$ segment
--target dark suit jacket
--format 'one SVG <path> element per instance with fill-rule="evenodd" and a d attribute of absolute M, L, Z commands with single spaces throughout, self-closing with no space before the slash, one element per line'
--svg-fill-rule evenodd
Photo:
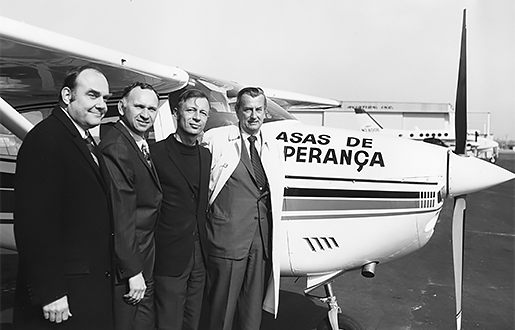
<path fill-rule="evenodd" d="M 258 191 L 251 160 L 244 144 L 242 144 L 242 149 L 240 161 L 209 209 L 207 227 L 207 233 L 209 241 L 208 254 L 215 257 L 239 260 L 247 258 L 257 229 L 263 244 L 264 254 L 268 259 L 270 247 L 270 226 L 269 221 L 271 217 L 269 213 L 268 192 L 261 198 L 262 194 Z"/>
<path fill-rule="evenodd" d="M 112 240 L 111 215 L 107 187 L 85 143 L 74 125 L 60 107 L 56 107 L 50 116 L 37 125 L 27 135 L 18 154 L 15 181 L 15 223 L 14 228 L 19 258 L 19 263 L 14 315 L 15 328 L 28 328 L 43 329 L 58 326 L 43 319 L 42 306 L 66 295 L 73 317 L 62 323 L 60 329 L 112 329 Z M 101 170 L 106 165 L 99 158 Z"/>
<path fill-rule="evenodd" d="M 117 122 L 102 140 L 100 148 L 111 177 L 111 191 L 113 210 L 113 218 L 115 233 L 115 248 L 117 264 L 117 279 L 127 279 L 143 271 L 144 276 L 146 280 L 152 275 L 155 251 L 154 234 L 162 196 L 161 189 L 155 170 L 149 166 L 135 141 L 126 128 L 121 122 Z"/>
<path fill-rule="evenodd" d="M 154 274 L 162 276 L 179 276 L 184 272 L 192 255 L 198 226 L 198 234 L 203 251 L 206 245 L 206 212 L 208 200 L 208 188 L 210 171 L 211 155 L 207 149 L 199 146 L 200 158 L 200 177 L 199 196 L 195 194 L 191 184 L 187 178 L 185 165 L 181 161 L 181 155 L 174 143 L 174 136 L 170 134 L 168 138 L 151 146 L 151 156 L 159 175 L 163 191 L 163 197 L 156 235 L 156 262 Z"/>

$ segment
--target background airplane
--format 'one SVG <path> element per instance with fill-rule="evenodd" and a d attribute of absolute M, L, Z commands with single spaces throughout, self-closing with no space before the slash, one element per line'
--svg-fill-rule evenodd
<path fill-rule="evenodd" d="M 319 287 L 324 287 L 327 295 L 324 299 L 329 307 L 328 318 L 322 322 L 321 327 L 339 329 L 338 323 L 348 329 L 361 329 L 359 325 L 350 318 L 342 316 L 332 289 L 332 281 L 343 273 L 361 269 L 364 276 L 373 276 L 376 265 L 392 261 L 418 250 L 428 242 L 432 235 L 446 197 L 460 197 L 455 220 L 456 224 L 463 224 L 463 195 L 486 188 L 513 178 L 513 174 L 491 164 L 469 157 L 462 157 L 441 148 L 412 141 L 375 135 L 371 133 L 305 125 L 297 121 L 281 107 L 270 99 L 267 118 L 263 129 L 274 135 L 284 144 L 287 169 L 285 193 L 280 233 L 274 238 L 280 246 L 281 276 L 307 277 L 306 295 Z M 167 100 L 168 93 L 188 86 L 205 90 L 210 97 L 212 111 L 207 128 L 235 123 L 234 105 L 235 97 L 241 86 L 235 83 L 211 78 L 156 64 L 13 21 L 0 18 L 0 40 L 2 48 L 0 71 L 2 85 L 0 106 L 1 122 L 5 129 L 4 139 L 8 142 L 8 155 L 2 156 L 2 183 L 13 183 L 17 147 L 32 125 L 47 116 L 55 103 L 60 81 L 69 68 L 88 63 L 96 63 L 107 74 L 113 96 L 109 104 L 110 109 L 102 126 L 93 134 L 99 140 L 111 121 L 116 119 L 115 105 L 123 88 L 135 79 L 152 83 L 160 93 L 162 102 L 159 117 L 154 126 L 153 138 L 160 140 L 174 130 Z M 2 223 L 0 243 L 2 247 L 15 248 L 12 236 L 12 206 L 5 202 L 12 201 L 13 189 L 13 185 L 2 189 Z M 462 251 L 461 237 L 456 229 L 457 255 Z"/>
<path fill-rule="evenodd" d="M 456 143 L 456 139 L 454 129 L 449 129 L 443 130 L 439 129 L 429 130 L 422 130 L 415 128 L 414 130 L 394 129 L 384 128 L 372 115 L 362 108 L 355 108 L 354 110 L 361 130 L 364 132 L 372 132 L 416 140 L 434 144 L 450 148 L 451 150 L 455 149 Z M 466 147 L 468 155 L 476 157 L 490 161 L 491 163 L 495 163 L 498 158 L 499 152 L 499 144 L 493 140 L 493 136 L 484 134 L 480 134 L 476 131 L 467 131 Z"/>

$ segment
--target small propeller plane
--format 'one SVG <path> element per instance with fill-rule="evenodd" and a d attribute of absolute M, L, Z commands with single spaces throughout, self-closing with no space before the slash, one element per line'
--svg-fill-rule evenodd
<path fill-rule="evenodd" d="M 307 284 L 304 293 L 308 296 L 315 288 L 324 287 L 327 296 L 322 298 L 329 308 L 328 315 L 321 323 L 319 329 L 362 329 L 358 322 L 342 315 L 332 288 L 333 280 L 347 271 L 360 270 L 364 276 L 373 277 L 376 266 L 405 256 L 422 248 L 431 238 L 445 199 L 455 198 L 453 235 L 455 256 L 457 311 L 457 328 L 461 328 L 461 290 L 463 243 L 463 229 L 467 194 L 491 187 L 514 178 L 514 174 L 497 166 L 473 157 L 463 157 L 466 131 L 466 96 L 464 51 L 462 47 L 457 104 L 457 134 L 458 140 L 455 152 L 433 145 L 365 132 L 306 125 L 301 123 L 270 98 L 263 130 L 273 133 L 284 145 L 286 169 L 283 209 L 279 238 L 281 275 L 285 277 L 307 277 Z M 62 78 L 71 67 L 92 63 L 100 67 L 107 76 L 113 96 L 108 103 L 109 109 L 103 124 L 92 134 L 100 140 L 108 123 L 117 119 L 116 104 L 124 87 L 136 80 L 145 81 L 155 86 L 161 96 L 161 106 L 151 137 L 159 141 L 176 129 L 170 113 L 168 94 L 190 86 L 206 91 L 212 107 L 206 131 L 215 126 L 235 124 L 237 120 L 234 111 L 235 98 L 241 86 L 235 83 L 187 72 L 178 68 L 161 65 L 5 18 L 0 18 L 0 96 L 2 193 L 1 200 L 1 247 L 16 249 L 12 231 L 13 213 L 14 176 L 17 151 L 24 137 L 33 125 L 48 115 L 55 103 Z M 290 93 L 274 93 L 274 99 L 292 101 Z M 324 100 L 331 105 L 335 100 Z"/>
<path fill-rule="evenodd" d="M 417 128 L 413 130 L 395 129 L 388 129 L 383 127 L 372 115 L 362 108 L 355 108 L 354 111 L 358 120 L 360 128 L 363 132 L 373 132 L 378 133 L 421 141 L 455 149 L 456 145 L 455 130 L 447 129 L 443 129 L 421 130 Z M 480 134 L 476 131 L 468 131 L 467 134 L 466 146 L 467 154 L 495 163 L 498 157 L 499 150 L 499 146 L 498 142 L 494 141 L 492 136 L 485 134 Z"/>

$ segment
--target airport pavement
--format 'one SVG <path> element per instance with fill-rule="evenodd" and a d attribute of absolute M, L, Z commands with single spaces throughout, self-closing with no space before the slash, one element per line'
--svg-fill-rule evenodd
<path fill-rule="evenodd" d="M 455 308 L 451 240 L 452 200 L 447 200 L 438 222 L 435 233 L 427 245 L 415 253 L 391 263 L 378 265 L 375 278 L 364 278 L 357 272 L 350 272 L 336 279 L 333 287 L 343 312 L 360 322 L 365 330 L 435 330 L 455 328 Z M 467 211 L 465 244 L 463 311 L 463 329 L 484 329 L 507 330 L 515 329 L 515 179 L 513 181 L 467 196 Z M 302 293 L 306 279 L 282 278 L 279 314 L 276 320 L 265 312 L 261 330 L 313 330 L 326 315 L 327 309 L 324 304 L 304 297 Z M 13 300 L 17 258 L 16 254 L 6 254 L 2 250 L 1 265 L 0 328 L 6 330 L 11 329 Z M 498 165 L 515 172 L 515 152 L 500 154 Z"/>

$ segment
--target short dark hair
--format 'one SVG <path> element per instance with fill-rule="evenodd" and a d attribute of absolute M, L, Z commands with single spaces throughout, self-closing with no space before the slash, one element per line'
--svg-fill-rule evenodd
<path fill-rule="evenodd" d="M 75 91 L 77 78 L 80 74 L 81 73 L 86 70 L 92 70 L 97 71 L 97 72 L 105 77 L 105 75 L 101 70 L 100 68 L 94 65 L 89 64 L 87 65 L 86 65 L 75 67 L 71 69 L 67 72 L 63 81 L 63 84 L 60 90 L 59 95 L 59 100 L 62 104 L 63 100 L 61 95 L 61 91 L 65 88 L 69 88 L 72 92 L 73 93 Z"/>
<path fill-rule="evenodd" d="M 125 88 L 122 94 L 121 99 L 127 97 L 132 90 L 139 87 L 140 88 L 144 90 L 147 89 L 153 91 L 159 100 L 160 97 L 158 93 L 153 87 L 153 86 L 147 83 L 137 81 L 133 83 Z"/>
<path fill-rule="evenodd" d="M 177 109 L 179 109 L 181 105 L 187 101 L 188 100 L 194 98 L 205 98 L 209 103 L 209 99 L 208 97 L 203 91 L 195 89 L 186 89 L 186 90 L 182 92 L 179 96 L 177 103 Z"/>
<path fill-rule="evenodd" d="M 244 87 L 246 88 L 241 89 L 238 94 L 235 106 L 235 109 L 237 112 L 240 107 L 241 102 L 241 98 L 245 95 L 248 95 L 253 98 L 263 95 L 264 99 L 264 105 L 266 110 L 267 104 L 267 100 L 266 95 L 265 95 L 263 90 L 259 87 Z"/>

